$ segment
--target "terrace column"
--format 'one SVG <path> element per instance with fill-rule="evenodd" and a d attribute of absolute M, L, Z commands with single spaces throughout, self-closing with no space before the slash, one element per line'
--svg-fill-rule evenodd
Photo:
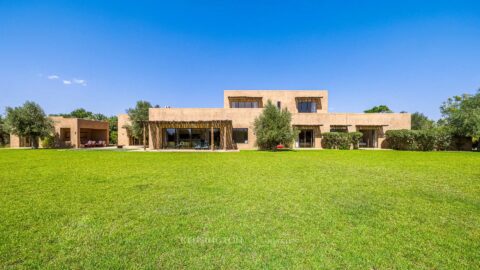
<path fill-rule="evenodd" d="M 106 138 L 105 142 L 106 146 L 109 146 L 109 142 L 110 144 L 109 139 L 109 127 L 107 127 L 106 131 L 105 129 L 106 135 L 105 139 Z"/>
<path fill-rule="evenodd" d="M 322 135 L 321 126 L 319 126 L 314 129 L 314 148 L 322 148 L 321 145 L 321 137 Z"/>
<path fill-rule="evenodd" d="M 154 149 L 154 144 L 153 139 L 154 141 L 155 137 L 153 133 L 153 129 L 151 127 L 151 123 L 149 122 L 145 123 L 144 121 L 143 126 L 144 134 L 143 132 L 144 148 L 145 151 L 146 143 L 146 132 L 148 132 L 148 139 L 149 137 L 148 144 L 148 148 L 152 150 Z M 146 130 L 147 129 L 149 130 Z"/>
<path fill-rule="evenodd" d="M 71 132 L 73 132 L 73 136 L 71 136 L 71 141 L 75 148 L 79 148 L 81 147 L 80 132 L 80 127 L 78 119 L 75 119 L 75 121 L 73 125 L 72 126 Z"/>
<path fill-rule="evenodd" d="M 222 135 L 223 139 L 223 150 L 226 150 L 227 144 L 227 135 L 226 137 L 227 131 L 226 133 L 227 127 L 224 125 L 222 129 L 223 133 Z"/>
<path fill-rule="evenodd" d="M 213 123 L 211 126 L 210 141 L 210 145 L 212 152 L 214 149 L 214 132 Z"/>
<path fill-rule="evenodd" d="M 157 124 L 156 127 L 156 134 L 157 148 L 159 149 L 163 149 L 163 130 L 159 124 Z"/>

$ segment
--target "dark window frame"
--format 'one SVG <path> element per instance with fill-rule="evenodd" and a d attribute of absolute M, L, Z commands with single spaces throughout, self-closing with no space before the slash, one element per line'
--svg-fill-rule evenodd
<path fill-rule="evenodd" d="M 317 103 L 312 101 L 298 101 L 297 104 L 297 109 L 299 113 L 316 113 L 317 111 Z"/>
<path fill-rule="evenodd" d="M 248 144 L 248 128 L 232 128 L 232 140 L 234 143 L 241 144 Z"/>
<path fill-rule="evenodd" d="M 234 108 L 259 108 L 259 102 L 257 101 L 232 101 L 231 103 L 231 107 Z"/>

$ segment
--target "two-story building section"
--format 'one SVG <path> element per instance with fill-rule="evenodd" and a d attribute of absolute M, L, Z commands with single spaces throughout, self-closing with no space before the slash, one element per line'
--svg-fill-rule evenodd
<path fill-rule="evenodd" d="M 379 148 L 384 147 L 384 137 L 385 131 L 393 129 L 411 129 L 411 115 L 404 113 L 328 113 L 328 92 L 324 90 L 224 90 L 224 108 L 150 108 L 149 113 L 149 149 L 156 149 L 241 149 L 255 149 L 255 143 L 256 137 L 253 130 L 254 119 L 261 114 L 263 107 L 269 100 L 280 109 L 287 108 L 292 114 L 292 125 L 300 131 L 293 148 L 322 148 L 321 139 L 321 134 L 327 132 L 349 132 L 358 131 L 364 134 L 359 147 L 372 148 Z M 128 136 L 128 132 L 124 127 L 128 120 L 125 115 L 119 115 L 119 140 L 119 144 L 128 145 L 133 141 Z"/>

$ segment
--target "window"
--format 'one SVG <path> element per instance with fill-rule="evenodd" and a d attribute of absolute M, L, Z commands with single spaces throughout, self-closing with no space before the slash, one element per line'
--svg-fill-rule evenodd
<path fill-rule="evenodd" d="M 247 102 L 241 101 L 233 101 L 235 102 L 231 102 L 231 107 L 234 108 L 258 108 L 258 101 Z"/>
<path fill-rule="evenodd" d="M 177 144 L 176 141 L 176 129 L 175 129 L 170 128 L 165 130 L 165 137 L 164 135 L 165 141 L 165 147 L 168 148 L 175 148 Z"/>
<path fill-rule="evenodd" d="M 189 149 L 206 150 L 212 148 L 211 136 L 212 136 L 210 128 L 206 129 L 188 128 L 181 128 L 177 129 L 173 128 L 167 128 L 164 132 L 164 148 L 181 149 Z M 217 128 L 213 130 L 213 136 L 215 148 L 220 148 L 220 130 Z"/>
<path fill-rule="evenodd" d="M 331 126 L 330 128 L 330 132 L 348 132 L 348 130 L 347 126 Z"/>
<path fill-rule="evenodd" d="M 234 143 L 242 143 L 240 144 L 246 143 L 244 144 L 248 143 L 248 129 L 246 128 L 233 128 L 232 133 L 232 135 Z"/>
<path fill-rule="evenodd" d="M 317 112 L 317 106 L 316 102 L 306 101 L 301 101 L 297 103 L 298 112 L 303 113 L 313 113 Z"/>
<path fill-rule="evenodd" d="M 281 109 L 281 102 L 279 101 L 277 101 L 277 108 L 280 109 Z"/>

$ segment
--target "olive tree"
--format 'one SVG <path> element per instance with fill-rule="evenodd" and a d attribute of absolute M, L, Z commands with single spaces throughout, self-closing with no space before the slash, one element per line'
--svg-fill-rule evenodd
<path fill-rule="evenodd" d="M 278 108 L 269 100 L 260 115 L 254 120 L 254 131 L 256 135 L 256 145 L 263 150 L 275 150 L 277 146 L 281 144 L 289 148 L 293 143 L 298 132 L 291 127 L 291 114 L 285 107 L 282 111 Z"/>
<path fill-rule="evenodd" d="M 127 113 L 131 122 L 131 126 L 126 126 L 127 130 L 131 131 L 132 136 L 140 140 L 141 139 L 145 149 L 146 145 L 148 131 L 147 130 L 148 125 L 147 125 L 149 118 L 149 108 L 153 108 L 152 107 L 151 103 L 147 101 L 137 101 L 135 108 L 128 108 Z"/>
<path fill-rule="evenodd" d="M 32 143 L 32 148 L 38 148 L 38 142 L 39 138 L 43 138 L 50 135 L 53 131 L 53 123 L 47 116 L 41 107 L 36 102 L 27 101 L 21 106 L 12 108 L 7 106 L 6 113 L 5 124 L 9 132 L 20 137 L 29 137 Z"/>

